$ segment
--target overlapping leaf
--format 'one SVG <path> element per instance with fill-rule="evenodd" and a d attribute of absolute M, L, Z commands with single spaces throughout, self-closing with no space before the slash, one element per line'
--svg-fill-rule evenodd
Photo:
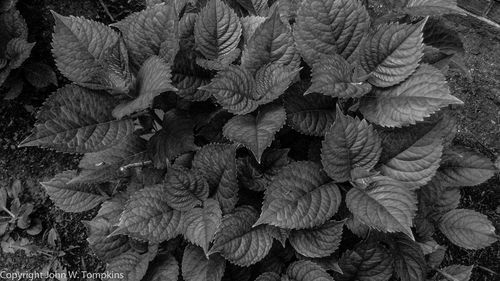
<path fill-rule="evenodd" d="M 185 281 L 221 281 L 225 270 L 226 264 L 225 260 L 221 256 L 217 254 L 212 255 L 207 258 L 205 254 L 201 248 L 193 245 L 186 246 L 182 260 L 182 276 Z"/>
<path fill-rule="evenodd" d="M 292 81 L 296 78 L 300 70 L 300 68 L 291 65 L 285 66 L 279 63 L 275 62 L 276 63 L 271 63 L 264 66 L 258 70 L 255 77 L 256 83 L 256 91 L 254 96 L 258 99 L 259 104 L 266 104 L 271 102 L 275 100 L 283 94 L 287 88 L 291 85 Z"/>
<path fill-rule="evenodd" d="M 195 171 L 190 171 L 178 168 L 170 168 L 166 176 L 163 184 L 166 195 L 165 198 L 170 207 L 180 211 L 187 211 L 191 210 L 196 206 L 202 205 L 204 201 L 208 198 L 209 192 L 208 184 L 203 176 Z"/>
<path fill-rule="evenodd" d="M 161 256 L 162 260 L 149 266 L 148 272 L 142 281 L 177 281 L 179 276 L 179 265 L 177 261 L 173 255 L 169 255 L 167 256 Z"/>
<path fill-rule="evenodd" d="M 329 181 L 329 179 L 320 169 L 318 164 L 311 162 L 295 162 L 282 169 L 280 173 L 274 178 L 271 184 L 267 189 L 261 215 L 259 219 L 255 225 L 268 224 L 283 228 L 294 229 L 301 229 L 314 227 L 323 224 L 337 212 L 341 201 L 341 195 L 337 185 Z"/>
<path fill-rule="evenodd" d="M 428 215 L 439 218 L 443 214 L 449 211 L 457 208 L 460 202 L 461 197 L 460 190 L 456 188 L 450 188 L 443 186 L 439 178 L 435 178 L 430 182 L 421 188 L 420 195 L 420 204 L 424 204 L 425 211 Z"/>
<path fill-rule="evenodd" d="M 207 254 L 209 246 L 213 239 L 216 232 L 221 224 L 222 214 L 218 201 L 209 198 L 204 204 L 202 208 L 194 208 L 185 213 L 183 218 L 184 232 L 184 236 L 192 243 L 201 247 Z"/>
<path fill-rule="evenodd" d="M 106 269 L 109 272 L 117 272 L 122 273 L 121 278 L 111 278 L 108 280 L 119 281 L 117 280 L 131 281 L 135 281 L 142 280 L 147 271 L 149 263 L 154 257 L 156 255 L 156 251 L 148 252 L 141 254 L 133 250 L 131 250 L 116 257 L 111 261 L 107 264 Z"/>
<path fill-rule="evenodd" d="M 248 115 L 236 116 L 234 117 L 224 126 L 223 131 L 224 136 L 234 142 L 240 143 L 252 151 L 257 161 L 260 163 L 261 157 L 264 151 L 272 142 L 276 133 L 284 126 L 286 119 L 286 114 L 283 107 L 271 105 L 264 108 L 258 112 L 257 116 Z"/>
<path fill-rule="evenodd" d="M 115 227 L 112 224 L 110 220 L 102 216 L 98 216 L 92 220 L 85 223 L 89 231 L 87 240 L 90 247 L 97 256 L 103 261 L 107 261 L 121 254 L 127 252 L 131 248 L 128 237 L 121 235 L 114 236 L 108 237 L 112 232 Z"/>
<path fill-rule="evenodd" d="M 323 166 L 327 174 L 333 179 L 340 182 L 349 180 L 351 177 L 351 171 L 356 168 L 360 168 L 366 170 L 372 169 L 378 162 L 381 152 L 381 141 L 376 131 L 365 120 L 361 120 L 342 114 L 341 110 L 337 107 L 336 118 L 334 123 L 326 133 L 325 138 L 322 144 L 321 157 Z"/>
<path fill-rule="evenodd" d="M 115 120 L 111 114 L 111 112 L 117 101 L 107 94 L 90 91 L 75 85 L 69 85 L 59 89 L 56 93 L 49 97 L 37 115 L 37 120 L 33 133 L 20 144 L 20 146 L 39 146 L 51 148 L 64 152 L 77 153 L 95 152 L 103 150 L 118 144 L 126 137 L 133 133 L 133 126 L 132 121 L 127 119 Z"/>
<path fill-rule="evenodd" d="M 337 250 L 340 244 L 344 222 L 329 221 L 318 227 L 312 229 L 294 230 L 290 233 L 289 241 L 294 249 L 300 254 L 304 256 L 314 258 L 325 257 L 330 255 Z"/>
<path fill-rule="evenodd" d="M 174 74 L 172 80 L 174 86 L 179 90 L 175 93 L 179 96 L 187 100 L 192 101 L 203 101 L 208 99 L 212 96 L 209 92 L 202 90 L 197 89 L 208 84 L 210 81 L 197 76 L 186 75 L 180 74 Z"/>
<path fill-rule="evenodd" d="M 427 271 L 426 266 L 426 261 L 423 253 L 418 243 L 410 239 L 406 236 L 397 234 L 399 235 L 393 235 L 391 241 L 391 248 L 394 259 L 394 269 L 397 275 L 403 281 L 422 281 L 426 280 L 426 275 Z"/>
<path fill-rule="evenodd" d="M 280 281 L 280 275 L 274 272 L 267 272 L 258 276 L 255 280 L 256 281 Z"/>
<path fill-rule="evenodd" d="M 455 265 L 450 265 L 440 270 L 439 273 L 446 277 L 445 279 L 441 279 L 441 281 L 447 280 L 468 281 L 470 280 L 472 273 L 473 267 L 475 266 Z"/>
<path fill-rule="evenodd" d="M 300 260 L 290 264 L 286 271 L 286 278 L 280 280 L 301 281 L 334 281 L 334 279 L 320 266 L 313 262 L 304 260 Z"/>
<path fill-rule="evenodd" d="M 338 280 L 379 281 L 387 281 L 392 275 L 393 268 L 392 267 L 392 257 L 384 248 L 376 244 L 363 243 L 356 246 L 353 250 L 349 250 L 343 254 L 339 261 L 339 265 L 343 273 Z"/>
<path fill-rule="evenodd" d="M 402 10 L 406 13 L 413 16 L 437 16 L 447 14 L 464 14 L 464 12 L 459 8 L 457 4 L 457 0 L 409 0 L 404 9 Z"/>

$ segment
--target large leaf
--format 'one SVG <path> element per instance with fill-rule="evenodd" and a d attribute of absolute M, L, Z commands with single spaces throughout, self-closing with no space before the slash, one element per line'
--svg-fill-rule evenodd
<path fill-rule="evenodd" d="M 472 210 L 462 209 L 454 209 L 443 215 L 439 221 L 439 228 L 444 235 L 454 244 L 467 249 L 480 249 L 490 245 L 498 240 L 495 233 L 495 228 L 489 219 L 484 215 Z"/>
<path fill-rule="evenodd" d="M 301 133 L 314 136 L 323 136 L 333 123 L 335 119 L 336 100 L 330 97 L 314 93 L 304 96 L 300 94 L 293 94 L 285 96 L 285 106 L 287 114 L 287 122 L 291 127 Z"/>
<path fill-rule="evenodd" d="M 130 119 L 114 120 L 111 112 L 116 103 L 112 97 L 104 93 L 93 92 L 75 85 L 69 85 L 59 89 L 56 93 L 49 97 L 38 113 L 37 120 L 33 133 L 20 144 L 20 146 L 38 146 L 52 148 L 62 152 L 77 153 L 96 152 L 116 145 L 121 142 L 124 138 L 133 133 L 133 123 Z"/>
<path fill-rule="evenodd" d="M 402 10 L 406 13 L 412 16 L 437 16 L 445 14 L 454 14 L 452 13 L 460 14 L 464 14 L 463 10 L 460 9 L 457 4 L 457 0 L 409 0 L 404 9 Z"/>
<path fill-rule="evenodd" d="M 323 58 L 313 64 L 311 79 L 312 84 L 305 94 L 314 93 L 319 93 L 333 97 L 346 98 L 354 98 L 363 96 L 371 90 L 371 85 L 362 80 L 366 78 L 360 78 L 352 65 L 348 63 L 345 59 L 338 55 L 334 55 L 327 58 Z"/>
<path fill-rule="evenodd" d="M 157 56 L 152 56 L 146 60 L 140 69 L 137 79 L 137 91 L 138 95 L 134 100 L 120 104 L 113 111 L 113 116 L 119 119 L 127 115 L 150 108 L 152 106 L 154 98 L 163 92 L 170 91 L 176 91 L 177 89 L 171 85 L 171 70 L 169 65 L 161 58 Z"/>
<path fill-rule="evenodd" d="M 270 146 L 276 133 L 284 126 L 286 119 L 285 109 L 280 106 L 271 105 L 261 109 L 256 116 L 248 115 L 236 116 L 227 122 L 223 129 L 224 136 L 234 142 L 240 143 L 252 151 L 257 161 L 260 163 L 261 157 L 265 149 Z"/>
<path fill-rule="evenodd" d="M 294 162 L 281 170 L 281 171 L 273 180 L 271 184 L 267 189 L 261 215 L 259 219 L 255 225 L 268 224 L 283 228 L 294 229 L 301 229 L 314 227 L 323 224 L 337 212 L 341 202 L 341 196 L 339 188 L 322 172 L 318 164 L 311 162 Z"/>
<path fill-rule="evenodd" d="M 280 280 L 284 281 L 286 280 L 293 281 L 335 281 L 322 267 L 315 263 L 310 261 L 303 260 L 299 260 L 290 264 L 286 271 L 286 278 Z"/>
<path fill-rule="evenodd" d="M 154 243 L 158 243 L 173 238 L 179 234 L 181 222 L 182 213 L 168 206 L 168 194 L 163 186 L 153 186 L 139 190 L 132 195 L 127 203 L 119 221 L 117 234 L 123 233 L 133 237 L 149 241 Z"/>
<path fill-rule="evenodd" d="M 329 221 L 318 227 L 312 229 L 294 230 L 290 233 L 289 241 L 294 249 L 300 254 L 304 256 L 314 258 L 325 257 L 330 255 L 337 250 L 340 244 L 344 222 Z"/>
<path fill-rule="evenodd" d="M 199 173 L 178 168 L 170 168 L 165 178 L 164 184 L 164 192 L 166 192 L 165 199 L 170 207 L 180 211 L 188 211 L 197 206 L 202 205 L 204 201 L 208 198 L 209 192 L 208 184 L 204 177 Z"/>
<path fill-rule="evenodd" d="M 376 244 L 364 243 L 356 246 L 353 250 L 349 250 L 343 254 L 339 261 L 339 265 L 343 273 L 338 280 L 379 281 L 387 281 L 392 275 L 393 268 L 392 267 L 392 256 L 381 246 Z"/>
<path fill-rule="evenodd" d="M 357 168 L 365 170 L 371 170 L 377 163 L 380 157 L 381 151 L 381 142 L 377 133 L 370 124 L 363 120 L 346 115 L 337 107 L 336 118 L 334 123 L 326 133 L 325 138 L 322 144 L 321 153 L 322 164 L 327 174 L 333 179 L 339 182 L 350 180 L 352 170 Z"/>
<path fill-rule="evenodd" d="M 219 253 L 225 258 L 232 263 L 241 266 L 248 266 L 256 263 L 264 258 L 269 252 L 271 248 L 273 240 L 270 229 L 266 226 L 253 226 L 258 217 L 257 211 L 248 206 L 243 206 L 235 209 L 233 213 L 226 215 L 222 220 L 220 230 L 216 233 L 213 246 L 210 248 L 209 255 L 213 253 Z"/>
<path fill-rule="evenodd" d="M 403 281 L 422 281 L 426 280 L 426 275 L 427 271 L 425 258 L 421 248 L 416 242 L 403 235 L 394 235 L 391 240 L 391 248 L 394 259 L 394 269 L 397 275 Z"/>
<path fill-rule="evenodd" d="M 184 232 L 186 239 L 194 244 L 200 246 L 207 254 L 209 246 L 213 239 L 216 232 L 219 228 L 222 218 L 222 213 L 218 201 L 209 198 L 204 204 L 202 208 L 194 208 L 185 213 L 183 218 Z"/>
<path fill-rule="evenodd" d="M 226 264 L 225 260 L 221 256 L 217 254 L 212 255 L 207 257 L 201 248 L 193 245 L 189 245 L 185 248 L 182 260 L 182 276 L 185 281 L 220 281 L 222 278 L 225 270 Z"/>
<path fill-rule="evenodd" d="M 237 177 L 236 154 L 235 147 L 231 145 L 217 144 L 211 144 L 205 146 L 199 151 L 196 154 L 192 163 L 193 169 L 199 170 L 204 176 L 206 178 L 210 188 L 210 197 L 212 197 L 219 201 L 223 214 L 233 210 L 238 200 L 238 186 Z"/>
<path fill-rule="evenodd" d="M 410 125 L 422 120 L 442 108 L 451 104 L 463 104 L 463 102 L 450 94 L 450 90 L 446 84 L 446 79 L 442 73 L 434 67 L 427 65 L 421 65 L 413 75 L 401 84 L 387 89 L 379 89 L 371 94 L 364 96 L 361 101 L 360 110 L 366 119 L 381 126 L 394 127 L 400 127 Z"/>
<path fill-rule="evenodd" d="M 413 239 L 413 235 L 411 229 L 412 224 L 417 208 L 416 204 L 417 202 L 415 193 L 405 186 L 398 182 L 388 178 L 379 176 L 374 178 L 372 182 L 367 189 L 361 189 L 357 187 L 353 187 L 346 195 L 346 204 L 350 211 L 363 223 L 378 230 L 386 232 L 402 232 Z"/>
<path fill-rule="evenodd" d="M 403 81 L 415 71 L 423 54 L 423 38 L 422 31 L 425 24 L 425 20 L 419 23 L 411 25 L 394 23 L 380 25 L 373 31 L 369 35 L 361 50 L 361 65 L 366 72 L 371 74 L 367 81 L 378 87 L 389 87 L 397 84 Z"/>
<path fill-rule="evenodd" d="M 296 78 L 300 70 L 301 69 L 290 65 L 288 66 L 284 66 L 279 63 L 271 63 L 264 66 L 258 70 L 255 76 L 256 86 L 256 91 L 254 95 L 258 100 L 259 104 L 266 104 L 271 102 L 275 100 L 283 94 L 287 88 L 291 85 L 292 81 Z"/>
<path fill-rule="evenodd" d="M 359 0 L 312 0 L 310 1 L 302 1 L 298 13 L 294 30 L 294 35 L 299 51 L 306 62 L 311 65 L 323 55 L 330 56 L 336 54 L 342 55 L 345 59 L 352 55 L 361 42 L 370 25 L 370 18 L 365 8 Z"/>
<path fill-rule="evenodd" d="M 196 21 L 194 33 L 196 44 L 196 49 L 202 53 L 206 59 L 213 60 L 220 59 L 231 54 L 235 50 L 238 45 L 242 31 L 239 18 L 233 10 L 221 0 L 209 0 L 205 7 L 201 11 Z"/>
<path fill-rule="evenodd" d="M 48 182 L 41 182 L 41 184 L 45 189 L 47 193 L 56 206 L 66 212 L 83 212 L 92 209 L 101 203 L 105 201 L 108 197 L 100 187 L 94 185 L 68 184 L 68 182 L 76 176 L 76 171 L 72 170 L 70 171 L 66 171 L 58 174 Z"/>
<path fill-rule="evenodd" d="M 497 170 L 492 161 L 486 157 L 482 155 L 461 147 L 454 147 L 445 151 L 437 175 L 444 187 L 450 187 L 473 186 L 478 185 L 486 181 L 494 175 Z"/>
<path fill-rule="evenodd" d="M 151 56 L 159 56 L 168 61 L 172 61 L 179 47 L 178 36 L 178 20 L 174 5 L 161 4 L 146 8 L 145 10 L 131 14 L 126 18 L 119 22 L 114 24 L 121 32 L 131 56 L 132 62 L 137 69 Z"/>

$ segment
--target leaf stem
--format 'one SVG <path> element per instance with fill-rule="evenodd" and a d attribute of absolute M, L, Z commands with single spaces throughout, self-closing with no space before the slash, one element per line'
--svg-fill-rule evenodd
<path fill-rule="evenodd" d="M 1 209 L 11 216 L 11 217 L 15 219 L 16 217 L 13 213 L 4 206 L 3 205 Z"/>

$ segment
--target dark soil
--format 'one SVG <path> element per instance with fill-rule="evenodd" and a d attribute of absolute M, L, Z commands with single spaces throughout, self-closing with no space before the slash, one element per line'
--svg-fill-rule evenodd
<path fill-rule="evenodd" d="M 57 87 L 50 87 L 42 91 L 26 88 L 20 97 L 13 101 L 0 101 L 0 186 L 11 185 L 15 179 L 20 179 L 26 191 L 21 198 L 25 202 L 33 202 L 36 207 L 33 216 L 42 219 L 44 232 L 34 238 L 21 231 L 15 231 L 15 235 L 27 237 L 41 247 L 46 247 L 43 233 L 54 226 L 61 238 L 60 250 L 65 252 L 65 256 L 59 258 L 62 264 L 69 270 L 97 272 L 104 270 L 104 266 L 86 245 L 86 230 L 81 221 L 91 219 L 97 210 L 81 214 L 66 213 L 53 206 L 43 191 L 39 183 L 64 170 L 75 168 L 79 157 L 35 148 L 17 148 L 17 144 L 28 135 L 35 121 L 34 114 L 43 101 Z M 466 47 L 465 64 L 470 70 L 471 80 L 458 73 L 449 72 L 450 85 L 454 94 L 465 102 L 465 106 L 457 108 L 460 125 L 457 142 L 472 147 L 495 160 L 500 152 L 500 30 L 492 28 L 470 17 L 453 16 L 447 18 L 447 23 L 460 33 Z M 54 67 L 52 56 L 50 50 L 50 41 L 53 22 L 50 10 L 66 15 L 77 15 L 108 23 L 113 22 L 98 0 L 20 0 L 18 6 L 28 23 L 30 33 L 29 42 L 38 42 L 30 59 L 34 61 L 42 61 Z M 500 273 L 500 243 L 496 243 L 488 248 L 476 251 L 464 250 L 447 243 L 448 249 L 444 265 L 456 264 L 475 265 L 472 280 L 483 281 L 499 278 L 495 273 Z M 461 208 L 470 208 L 487 215 L 493 222 L 497 229 L 500 229 L 500 175 L 497 174 L 494 178 L 480 186 L 463 189 Z M 51 258 L 43 255 L 28 257 L 21 251 L 14 254 L 5 254 L 0 251 L 0 270 L 15 271 L 40 271 Z M 114 20 L 120 19 L 132 11 L 140 10 L 142 1 L 103 0 Z M 59 76 L 60 84 L 66 83 L 65 79 Z"/>

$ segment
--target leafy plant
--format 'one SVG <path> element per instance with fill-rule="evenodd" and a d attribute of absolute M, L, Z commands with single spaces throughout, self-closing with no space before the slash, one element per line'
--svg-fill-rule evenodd
<path fill-rule="evenodd" d="M 60 173 L 43 185 L 57 207 L 69 212 L 83 212 L 101 205 L 97 216 L 88 222 L 90 247 L 107 265 L 107 271 L 122 272 L 127 280 L 179 280 L 179 273 L 184 280 L 388 280 L 394 275 L 402 280 L 451 279 L 466 280 L 473 267 L 457 266 L 439 268 L 446 249 L 434 240 L 438 230 L 453 243 L 470 250 L 486 247 L 498 240 L 493 225 L 483 214 L 459 208 L 460 188 L 481 184 L 498 172 L 491 160 L 467 148 L 453 145 L 458 125 L 446 107 L 464 104 L 450 93 L 444 74 L 435 66 L 422 62 L 427 47 L 450 51 L 442 36 L 432 36 L 430 16 L 456 11 L 456 1 L 405 1 L 397 17 L 371 19 L 365 6 L 358 0 L 268 1 L 178 1 L 149 1 L 149 7 L 109 26 L 79 17 L 54 15 L 53 53 L 60 72 L 74 83 L 61 88 L 49 98 L 39 111 L 34 131 L 20 145 L 50 148 L 66 153 L 83 153 L 78 169 Z"/>

